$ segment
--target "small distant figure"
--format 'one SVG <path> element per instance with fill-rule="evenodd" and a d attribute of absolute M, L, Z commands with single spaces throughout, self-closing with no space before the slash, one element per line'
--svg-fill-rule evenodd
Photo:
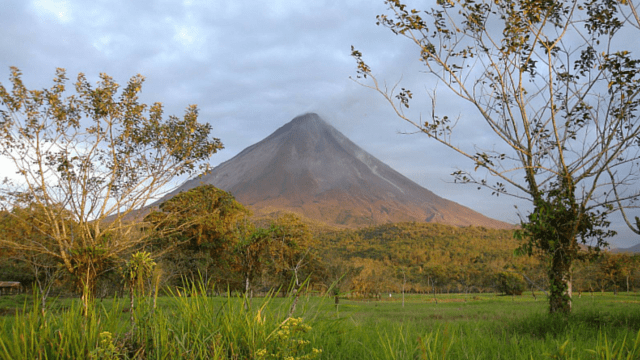
<path fill-rule="evenodd" d="M 392 296 L 392 294 L 390 292 L 389 295 L 390 299 Z"/>

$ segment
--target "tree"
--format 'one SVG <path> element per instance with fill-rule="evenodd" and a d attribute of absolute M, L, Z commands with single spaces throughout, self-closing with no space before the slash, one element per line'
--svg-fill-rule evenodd
<path fill-rule="evenodd" d="M 621 270 L 624 277 L 625 283 L 626 292 L 629 293 L 630 289 L 630 281 L 637 266 L 637 257 L 626 254 L 618 254 L 618 261 L 621 266 Z"/>
<path fill-rule="evenodd" d="M 396 268 L 396 279 L 400 281 L 400 274 L 402 275 L 401 278 L 401 284 L 402 304 L 403 309 L 405 305 L 405 296 L 406 276 L 407 268 L 403 266 Z"/>
<path fill-rule="evenodd" d="M 237 223 L 235 234 L 236 238 L 232 252 L 235 259 L 234 262 L 237 270 L 242 276 L 244 287 L 244 308 L 248 310 L 248 299 L 251 295 L 251 284 L 255 276 L 260 273 L 262 269 L 268 262 L 268 252 L 270 243 L 272 239 L 273 228 L 264 228 L 258 227 L 246 220 Z"/>
<path fill-rule="evenodd" d="M 380 298 L 382 292 L 385 292 L 395 287 L 392 283 L 394 276 L 394 269 L 383 266 L 383 262 L 367 258 L 352 258 L 351 263 L 354 268 L 353 273 L 353 277 L 351 280 L 352 286 L 352 290 L 360 296 L 366 296 Z"/>
<path fill-rule="evenodd" d="M 571 266 L 580 253 L 580 243 L 590 244 L 597 250 L 606 245 L 606 239 L 615 232 L 608 230 L 607 214 L 630 207 L 639 194 L 630 187 L 637 180 L 638 140 L 640 124 L 637 120 L 640 88 L 639 62 L 626 48 L 624 38 L 640 28 L 635 3 L 628 1 L 598 0 L 553 1 L 503 0 L 484 2 L 465 0 L 439 1 L 433 9 L 422 12 L 411 8 L 397 0 L 387 0 L 391 15 L 378 15 L 378 23 L 407 38 L 415 45 L 416 56 L 425 66 L 427 75 L 474 109 L 473 121 L 463 118 L 476 131 L 485 131 L 494 139 L 490 149 L 483 149 L 460 138 L 455 116 L 441 115 L 436 103 L 435 90 L 431 96 L 431 108 L 426 119 L 405 112 L 415 96 L 408 88 L 387 87 L 380 84 L 358 50 L 351 48 L 358 65 L 358 82 L 381 93 L 399 117 L 416 127 L 421 133 L 470 160 L 474 169 L 454 171 L 456 181 L 490 189 L 496 195 L 506 194 L 529 200 L 533 209 L 522 221 L 523 250 L 528 254 L 541 253 L 547 264 L 550 289 L 550 312 L 568 313 L 571 309 Z"/>
<path fill-rule="evenodd" d="M 436 285 L 443 282 L 443 280 L 446 280 L 446 274 L 444 266 L 440 264 L 436 265 L 425 266 L 422 271 L 426 274 L 427 286 L 431 288 L 433 295 L 435 303 L 438 304 L 436 293 Z"/>
<path fill-rule="evenodd" d="M 516 273 L 507 271 L 501 271 L 496 274 L 497 289 L 507 295 L 521 295 L 525 288 L 525 284 L 524 280 L 522 276 Z"/>
<path fill-rule="evenodd" d="M 290 213 L 286 213 L 271 221 L 270 227 L 273 229 L 270 250 L 271 262 L 273 266 L 274 273 L 276 274 L 281 286 L 285 286 L 293 279 L 293 285 L 292 292 L 296 292 L 301 283 L 309 276 L 313 270 L 320 270 L 317 255 L 314 251 L 317 245 L 308 227 L 297 215 Z"/>
<path fill-rule="evenodd" d="M 58 69 L 51 89 L 30 90 L 23 84 L 20 71 L 12 66 L 10 79 L 12 91 L 0 84 L 0 154 L 11 162 L 19 179 L 14 183 L 6 180 L 0 188 L 0 202 L 3 208 L 10 209 L 18 196 L 25 196 L 44 211 L 44 226 L 37 229 L 48 238 L 49 244 L 33 242 L 27 245 L 0 238 L 0 243 L 7 247 L 51 254 L 77 279 L 82 290 L 86 310 L 97 276 L 103 272 L 107 263 L 129 253 L 148 239 L 147 233 L 139 231 L 141 225 L 131 220 L 135 212 L 166 190 L 176 176 L 193 174 L 206 169 L 205 160 L 222 148 L 221 141 L 210 137 L 211 125 L 197 123 L 198 109 L 194 104 L 188 107 L 183 118 L 172 116 L 163 119 L 163 107 L 159 102 L 150 106 L 140 103 L 138 97 L 144 78 L 139 75 L 132 77 L 123 89 L 108 75 L 102 73 L 96 87 L 91 86 L 83 73 L 78 75 L 73 94 L 65 96 L 67 79 L 64 69 Z M 69 223 L 63 215 L 68 213 L 73 221 Z"/>
<path fill-rule="evenodd" d="M 338 304 L 340 294 L 347 292 L 351 286 L 353 277 L 358 275 L 359 271 L 352 263 L 352 262 L 339 256 L 340 255 L 334 253 L 330 258 L 330 260 L 323 264 L 324 274 L 320 281 L 323 286 L 327 289 L 329 294 L 334 296 L 336 305 Z"/>
<path fill-rule="evenodd" d="M 44 314 L 46 307 L 46 300 L 53 287 L 63 274 L 60 264 L 53 255 L 46 251 L 31 251 L 31 244 L 41 244 L 47 247 L 52 245 L 49 237 L 37 229 L 47 229 L 45 213 L 37 204 L 17 203 L 10 211 L 0 211 L 0 238 L 13 242 L 16 246 L 7 249 L 0 256 L 5 258 L 6 263 L 2 265 L 3 270 L 13 270 L 15 278 L 10 280 L 20 280 L 27 288 L 33 282 L 38 288 L 41 304 L 41 309 Z M 69 225 L 73 225 L 68 213 L 61 212 L 61 215 L 66 216 Z"/>
<path fill-rule="evenodd" d="M 299 290 L 305 281 L 312 281 L 311 276 L 314 271 L 322 273 L 323 269 L 315 252 L 315 242 L 313 237 L 306 224 L 302 222 L 300 218 L 294 214 L 290 213 L 285 213 L 271 222 L 272 234 L 272 240 L 270 243 L 270 249 L 271 263 L 279 280 L 289 281 L 290 285 L 290 294 L 294 295 L 294 299 L 290 307 L 289 316 L 295 311 L 300 293 Z M 281 286 L 286 285 L 281 283 Z"/>
<path fill-rule="evenodd" d="M 629 292 L 630 284 L 630 279 L 632 272 L 635 268 L 635 259 L 628 254 L 622 253 L 618 254 L 606 253 L 600 257 L 596 263 L 597 267 L 595 273 L 592 272 L 591 276 L 600 277 L 603 287 L 612 286 L 615 294 L 617 295 L 619 287 L 625 287 L 627 292 Z"/>
<path fill-rule="evenodd" d="M 217 271 L 222 274 L 229 273 L 231 257 L 229 253 L 235 247 L 237 224 L 249 216 L 250 212 L 229 193 L 210 185 L 203 185 L 178 194 L 159 205 L 159 209 L 148 214 L 145 219 L 155 229 L 156 247 L 161 253 L 166 253 L 163 257 L 166 261 L 179 268 L 180 275 L 194 282 L 202 276 L 206 283 L 211 275 Z"/>

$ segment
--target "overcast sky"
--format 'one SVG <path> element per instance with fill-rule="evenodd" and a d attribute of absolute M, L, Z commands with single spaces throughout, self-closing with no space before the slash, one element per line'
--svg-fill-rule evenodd
<path fill-rule="evenodd" d="M 403 134 L 414 130 L 396 117 L 380 95 L 353 82 L 350 77 L 356 74 L 355 62 L 350 55 L 351 44 L 360 50 L 379 77 L 392 83 L 400 79 L 418 84 L 417 89 L 430 88 L 429 78 L 422 74 L 413 49 L 407 41 L 376 25 L 376 16 L 386 11 L 384 0 L 274 0 L 263 2 L 245 0 L 225 1 L 216 0 L 152 1 L 112 0 L 83 1 L 78 0 L 3 0 L 0 9 L 0 82 L 8 86 L 9 66 L 16 66 L 23 71 L 23 79 L 29 88 L 50 87 L 57 67 L 66 68 L 70 80 L 82 71 L 94 83 L 102 71 L 123 85 L 132 75 L 141 74 L 147 78 L 141 96 L 145 103 L 163 102 L 167 114 L 181 115 L 189 103 L 200 107 L 200 121 L 212 123 L 213 135 L 221 139 L 226 148 L 210 159 L 213 166 L 231 158 L 245 148 L 264 138 L 294 117 L 307 112 L 316 112 L 362 148 L 416 182 L 441 196 L 503 221 L 518 223 L 517 204 L 523 216 L 529 208 L 525 202 L 515 202 L 512 198 L 491 196 L 488 190 L 478 191 L 475 186 L 454 184 L 450 174 L 458 168 L 469 169 L 470 163 L 424 136 Z M 466 128 L 464 137 L 469 143 L 490 145 L 491 137 L 484 136 L 482 128 Z M 444 98 L 439 107 L 464 117 L 468 115 L 454 99 Z M 640 242 L 640 237 L 632 235 L 616 224 L 623 235 L 615 242 L 620 246 L 630 246 Z"/>

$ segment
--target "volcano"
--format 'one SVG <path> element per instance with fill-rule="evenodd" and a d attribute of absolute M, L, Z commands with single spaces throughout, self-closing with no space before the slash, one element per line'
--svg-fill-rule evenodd
<path fill-rule="evenodd" d="M 350 228 L 408 221 L 439 223 L 458 226 L 482 226 L 492 228 L 512 228 L 512 225 L 489 218 L 466 207 L 440 197 L 410 180 L 362 149 L 314 113 L 308 113 L 295 118 L 261 141 L 245 149 L 236 156 L 214 168 L 211 172 L 186 182 L 169 196 L 205 184 L 210 184 L 229 192 L 240 202 L 251 207 L 256 214 L 265 215 L 286 210 L 329 225 Z"/>

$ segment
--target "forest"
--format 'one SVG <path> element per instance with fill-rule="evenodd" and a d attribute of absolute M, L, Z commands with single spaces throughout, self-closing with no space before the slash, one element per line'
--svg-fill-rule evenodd
<path fill-rule="evenodd" d="M 302 286 L 313 293 L 334 295 L 358 299 L 380 298 L 391 293 L 419 293 L 434 296 L 447 293 L 461 294 L 495 292 L 511 295 L 549 291 L 544 258 L 518 253 L 522 242 L 514 238 L 514 230 L 498 230 L 481 227 L 459 227 L 427 223 L 397 223 L 359 229 L 335 229 L 318 226 L 292 213 L 281 213 L 271 218 L 252 218 L 249 209 L 236 201 L 232 195 L 208 184 L 179 194 L 145 215 L 136 231 L 147 233 L 148 241 L 119 258 L 111 258 L 98 265 L 93 295 L 98 298 L 122 296 L 128 292 L 127 274 L 135 260 L 144 255 L 147 263 L 154 265 L 137 280 L 162 293 L 172 289 L 189 287 L 201 281 L 208 285 L 210 293 L 235 292 L 258 296 L 275 291 L 284 294 L 298 291 Z M 639 257 L 634 254 L 598 252 L 584 245 L 579 259 L 572 268 L 572 285 L 574 294 L 610 291 L 633 291 L 640 286 Z M 40 252 L 4 248 L 1 253 L 0 280 L 5 281 L 19 281 L 27 290 L 36 285 L 42 293 L 71 295 L 82 293 L 81 282 L 53 256 Z M 37 228 L 43 220 L 43 212 L 33 205 L 29 207 L 15 207 L 11 213 L 3 212 L 0 218 L 0 236 L 17 244 L 37 241 L 55 247 Z"/>

